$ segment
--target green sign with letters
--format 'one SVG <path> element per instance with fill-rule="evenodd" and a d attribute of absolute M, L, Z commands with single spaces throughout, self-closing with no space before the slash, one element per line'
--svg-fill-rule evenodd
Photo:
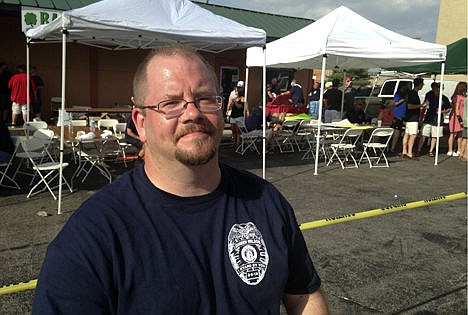
<path fill-rule="evenodd" d="M 21 11 L 22 21 L 21 20 L 22 26 L 22 30 L 24 31 L 41 25 L 50 23 L 54 20 L 60 15 L 62 11 L 45 9 L 40 8 L 26 7 L 22 7 Z"/>

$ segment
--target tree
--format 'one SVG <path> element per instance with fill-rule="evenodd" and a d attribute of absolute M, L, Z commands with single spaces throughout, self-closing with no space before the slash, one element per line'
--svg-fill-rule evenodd
<path fill-rule="evenodd" d="M 350 68 L 352 69 L 346 69 L 346 76 L 350 77 L 353 81 L 368 81 L 370 80 L 370 76 L 367 69 L 356 69 Z M 343 80 L 343 69 L 338 68 L 333 70 L 332 74 L 327 78 L 328 81 L 332 81 L 334 79 L 339 79 L 341 83 Z"/>

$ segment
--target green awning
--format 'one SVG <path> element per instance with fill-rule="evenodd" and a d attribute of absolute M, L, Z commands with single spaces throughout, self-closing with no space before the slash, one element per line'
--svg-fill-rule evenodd
<path fill-rule="evenodd" d="M 447 46 L 447 52 L 445 66 L 445 74 L 467 74 L 467 38 L 462 38 L 448 45 Z M 441 63 L 439 62 L 421 65 L 404 67 L 393 68 L 392 70 L 411 73 L 432 73 L 439 74 L 441 70 Z"/>

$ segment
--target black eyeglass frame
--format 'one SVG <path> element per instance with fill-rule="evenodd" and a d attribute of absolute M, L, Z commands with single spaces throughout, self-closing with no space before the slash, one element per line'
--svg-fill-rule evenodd
<path fill-rule="evenodd" d="M 194 104 L 199 111 L 203 113 L 210 113 L 218 111 L 222 109 L 223 105 L 223 100 L 222 96 L 216 95 L 210 95 L 208 96 L 203 96 L 195 98 L 193 101 L 188 101 L 184 99 L 168 99 L 160 101 L 157 105 L 135 105 L 134 108 L 146 109 L 150 109 L 162 114 L 168 119 L 178 117 L 182 115 L 185 111 L 189 103 Z M 178 101 L 186 103 L 181 107 L 180 113 L 169 115 L 167 113 L 160 109 L 161 103 L 176 102 Z M 217 105 L 216 109 L 210 110 L 204 110 L 202 107 L 201 109 L 199 103 L 202 99 L 214 98 L 215 102 Z"/>

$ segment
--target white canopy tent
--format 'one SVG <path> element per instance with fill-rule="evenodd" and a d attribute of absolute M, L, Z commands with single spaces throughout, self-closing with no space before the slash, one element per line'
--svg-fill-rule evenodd
<path fill-rule="evenodd" d="M 226 18 L 214 14 L 187 0 L 103 0 L 82 8 L 66 11 L 58 18 L 50 23 L 24 31 L 29 43 L 37 39 L 54 42 L 62 41 L 62 83 L 61 108 L 63 113 L 65 106 L 66 51 L 66 42 L 74 42 L 112 50 L 133 49 L 148 49 L 171 43 L 178 43 L 191 46 L 199 50 L 211 52 L 221 52 L 225 50 L 246 48 L 257 45 L 261 46 L 265 44 L 266 34 L 264 30 L 248 27 Z M 61 214 L 61 207 L 62 169 L 60 170 L 58 213 Z M 63 163 L 63 123 L 61 123 L 60 156 L 60 162 Z M 26 57 L 30 58 L 28 49 Z"/>
<path fill-rule="evenodd" d="M 256 67 L 265 66 L 273 68 L 322 69 L 318 133 L 320 133 L 320 127 L 325 76 L 325 69 L 331 69 L 337 66 L 342 69 L 351 68 L 380 68 L 436 62 L 441 62 L 441 78 L 443 82 L 444 64 L 446 53 L 446 46 L 413 39 L 399 34 L 384 28 L 364 18 L 346 7 L 341 6 L 322 18 L 303 28 L 282 38 L 267 44 L 265 49 L 254 47 L 247 49 L 247 56 L 246 63 L 247 67 Z M 314 175 L 317 175 L 319 144 L 317 140 Z M 262 86 L 266 87 L 266 81 Z M 435 152 L 438 153 L 438 145 Z"/>

